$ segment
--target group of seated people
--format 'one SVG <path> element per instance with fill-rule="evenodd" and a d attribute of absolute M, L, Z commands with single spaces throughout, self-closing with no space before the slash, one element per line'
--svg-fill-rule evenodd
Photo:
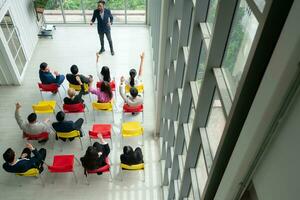
<path fill-rule="evenodd" d="M 79 73 L 78 67 L 75 65 L 71 65 L 71 74 L 67 74 L 66 77 L 70 84 L 76 85 L 80 85 L 81 89 L 78 93 L 73 88 L 69 88 L 67 92 L 68 96 L 64 98 L 64 104 L 73 104 L 84 103 L 82 96 L 89 92 L 96 95 L 98 103 L 106 103 L 111 101 L 113 97 L 112 90 L 110 84 L 111 80 L 109 67 L 103 66 L 101 70 L 98 74 L 99 80 L 101 84 L 99 88 L 95 88 L 92 86 L 93 82 L 93 76 L 90 75 L 87 77 Z M 23 132 L 23 138 L 28 134 L 34 135 L 42 133 L 69 132 L 75 130 L 80 131 L 80 135 L 82 138 L 82 133 L 81 128 L 84 121 L 81 117 L 76 122 L 65 120 L 65 114 L 63 111 L 59 111 L 56 115 L 57 122 L 53 122 L 51 128 L 50 120 L 46 119 L 42 121 L 38 121 L 36 113 L 28 114 L 27 121 L 22 119 L 20 112 L 21 104 L 17 102 L 15 112 L 15 118 L 20 128 Z M 15 153 L 10 147 L 4 152 L 3 157 L 5 161 L 3 167 L 7 172 L 18 173 L 22 173 L 32 168 L 37 168 L 41 173 L 43 170 L 43 164 L 46 157 L 46 149 L 42 148 L 38 150 L 28 143 L 27 143 L 19 158 L 17 158 Z M 143 104 L 143 97 L 135 87 L 141 83 L 140 78 L 144 57 L 144 53 L 141 53 L 140 60 L 139 77 L 136 79 L 137 73 L 135 69 L 131 69 L 129 73 L 130 77 L 127 81 L 122 75 L 120 82 L 119 92 L 124 102 L 130 106 L 135 106 Z M 110 148 L 108 144 L 103 138 L 101 133 L 97 134 L 101 142 L 96 142 L 91 146 L 88 147 L 84 156 L 80 159 L 85 170 L 94 170 L 106 165 L 106 159 L 110 152 Z M 59 86 L 63 83 L 65 76 L 60 74 L 55 70 L 52 75 L 50 68 L 47 63 L 43 62 L 40 66 L 39 75 L 40 79 L 43 84 L 51 84 L 55 83 Z M 129 146 L 125 146 L 123 149 L 123 153 L 120 157 L 121 163 L 130 165 L 143 163 L 143 157 L 141 149 L 139 147 L 134 150 Z M 125 86 L 126 84 L 131 86 L 129 96 L 125 91 Z M 40 143 L 46 143 L 48 138 L 37 141 Z M 97 54 L 97 70 L 99 67 L 99 54 Z M 85 87 L 84 84 L 88 84 L 88 91 L 85 91 Z M 63 138 L 58 138 L 56 135 L 56 139 L 67 140 Z M 68 140 L 72 141 L 75 138 L 71 138 Z M 30 156 L 32 152 L 34 156 Z"/>

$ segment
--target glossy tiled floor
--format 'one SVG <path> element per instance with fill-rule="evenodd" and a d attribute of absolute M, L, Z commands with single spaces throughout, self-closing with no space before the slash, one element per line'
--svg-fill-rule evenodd
<path fill-rule="evenodd" d="M 104 199 L 111 200 L 120 199 L 124 200 L 143 199 L 161 199 L 161 179 L 159 157 L 158 142 L 153 139 L 154 125 L 154 98 L 149 38 L 148 29 L 144 27 L 113 27 L 112 34 L 116 55 L 111 57 L 106 40 L 106 51 L 101 57 L 101 63 L 110 67 L 112 75 L 116 78 L 118 84 L 121 75 L 127 76 L 130 67 L 138 68 L 139 62 L 139 53 L 145 50 L 145 64 L 143 76 L 145 87 L 145 144 L 143 149 L 145 164 L 145 182 L 142 181 L 141 173 L 135 172 L 125 173 L 122 182 L 120 179 L 119 162 L 119 156 L 121 152 L 120 137 L 121 114 L 120 110 L 122 102 L 118 95 L 116 106 L 114 129 L 115 133 L 114 138 L 113 149 L 110 155 L 113 164 L 112 169 L 113 181 L 109 183 L 109 176 L 105 174 L 101 176 L 95 175 L 90 176 L 90 185 L 86 184 L 81 166 L 77 164 L 75 168 L 78 184 L 75 184 L 72 174 L 58 174 L 54 177 L 46 170 L 43 175 L 46 186 L 42 187 L 38 179 L 27 177 L 18 177 L 0 170 L 0 199 L 7 200 L 17 199 L 44 200 L 48 199 L 63 200 L 81 200 Z M 37 86 L 39 64 L 45 60 L 51 67 L 63 74 L 67 73 L 72 64 L 78 64 L 81 73 L 86 75 L 91 74 L 96 78 L 95 53 L 99 48 L 99 42 L 95 27 L 58 27 L 55 32 L 54 39 L 40 39 L 26 72 L 23 86 L 16 86 L 0 87 L 0 97 L 1 101 L 0 108 L 0 153 L 4 152 L 6 148 L 11 147 L 19 153 L 25 145 L 21 137 L 21 133 L 14 119 L 14 105 L 18 100 L 22 105 L 21 112 L 25 119 L 31 111 L 31 105 L 41 99 Z M 58 142 L 54 143 L 54 150 L 51 146 L 53 138 L 44 146 L 48 151 L 46 162 L 51 164 L 54 154 L 66 154 L 73 153 L 78 158 L 83 155 L 89 144 L 88 136 L 83 137 L 84 150 L 82 152 L 78 140 L 64 144 L 63 152 L 60 152 Z M 89 99 L 86 95 L 85 100 L 89 108 L 87 115 L 88 121 L 83 127 L 86 133 L 93 123 L 92 111 Z M 96 118 L 96 122 L 112 122 L 109 114 L 99 114 Z M 124 140 L 124 144 L 130 144 L 135 147 L 139 145 L 137 139 Z M 45 95 L 45 99 L 55 99 L 59 102 L 58 96 Z M 61 94 L 65 97 L 65 93 L 61 89 Z M 48 116 L 39 116 L 40 120 Z M 38 149 L 42 146 L 35 143 Z M 79 116 L 72 116 L 73 120 Z M 67 82 L 63 83 L 67 88 Z M 53 115 L 50 120 L 54 120 Z M 52 180 L 56 181 L 52 185 Z"/>

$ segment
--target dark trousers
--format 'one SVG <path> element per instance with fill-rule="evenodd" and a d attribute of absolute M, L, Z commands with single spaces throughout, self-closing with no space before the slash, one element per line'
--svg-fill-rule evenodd
<path fill-rule="evenodd" d="M 106 32 L 101 32 L 99 33 L 101 48 L 102 49 L 104 50 L 105 49 L 104 46 L 104 33 L 106 36 L 107 40 L 108 40 L 111 52 L 115 50 L 113 50 L 113 45 L 110 31 Z"/>
<path fill-rule="evenodd" d="M 36 156 L 35 154 L 32 158 L 31 155 L 31 150 L 28 148 L 24 148 L 21 155 L 25 153 L 28 155 L 24 158 L 31 159 L 29 160 L 34 161 L 35 165 L 40 171 L 41 172 L 43 170 L 42 167 L 44 161 L 46 157 L 46 149 L 42 148 L 39 150 L 38 151 Z"/>

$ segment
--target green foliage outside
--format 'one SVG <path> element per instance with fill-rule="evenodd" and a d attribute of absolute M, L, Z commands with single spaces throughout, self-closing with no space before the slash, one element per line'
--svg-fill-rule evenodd
<path fill-rule="evenodd" d="M 63 8 L 69 10 L 78 10 L 82 9 L 81 0 L 62 0 L 63 4 Z M 145 0 L 127 0 L 127 9 L 130 10 L 144 10 L 145 8 Z M 125 8 L 125 0 L 108 0 L 106 4 L 106 7 L 113 10 L 124 10 Z M 93 10 L 97 8 L 97 0 L 83 0 L 83 8 L 87 10 Z M 49 1 L 45 9 L 51 10 L 60 9 L 60 0 L 49 0 Z"/>

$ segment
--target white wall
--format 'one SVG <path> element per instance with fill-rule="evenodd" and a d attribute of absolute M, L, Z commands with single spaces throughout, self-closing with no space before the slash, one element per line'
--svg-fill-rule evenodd
<path fill-rule="evenodd" d="M 264 76 L 236 145 L 217 192 L 215 199 L 220 200 L 232 200 L 238 192 L 244 179 L 249 171 L 252 164 L 264 140 L 269 132 L 272 122 L 285 101 L 285 96 L 291 85 L 299 69 L 300 53 L 300 28 L 299 24 L 300 14 L 300 1 L 294 1 L 293 5 Z M 300 100 L 298 95 L 297 102 L 289 112 L 289 116 L 283 123 L 278 134 L 264 156 L 253 177 L 253 182 L 258 195 L 258 200 L 290 200 L 299 199 L 300 161 L 298 154 L 300 151 L 300 136 L 299 132 L 300 128 Z"/>
<path fill-rule="evenodd" d="M 19 34 L 20 39 L 25 55 L 27 59 L 27 62 L 23 71 L 23 75 L 25 74 L 26 68 L 29 61 L 32 55 L 38 40 L 37 34 L 38 32 L 38 26 L 36 20 L 35 12 L 33 6 L 33 0 L 0 0 L 0 19 L 2 19 L 8 9 L 11 15 Z M 11 72 L 11 75 L 7 75 L 7 77 L 14 77 L 6 83 L 9 84 L 20 84 L 22 80 L 23 76 L 20 76 L 14 62 L 12 56 L 11 58 L 10 52 L 6 43 L 4 40 L 4 35 L 0 33 L 0 38 L 3 42 L 4 48 L 1 49 L 3 54 L 8 62 L 6 66 L 9 66 L 9 69 L 2 69 L 6 74 Z"/>

